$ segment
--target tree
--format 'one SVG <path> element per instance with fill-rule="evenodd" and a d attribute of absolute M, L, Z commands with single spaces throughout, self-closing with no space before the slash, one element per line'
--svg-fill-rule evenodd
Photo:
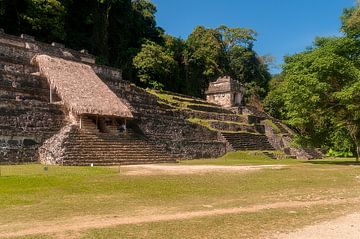
<path fill-rule="evenodd" d="M 271 75 L 268 71 L 267 65 L 263 58 L 257 55 L 253 48 L 257 33 L 253 30 L 245 28 L 230 28 L 223 25 L 217 28 L 222 37 L 223 42 L 225 46 L 226 64 L 226 73 L 239 81 L 245 85 L 247 89 L 247 98 L 263 98 L 266 94 L 268 90 L 268 83 L 271 79 Z"/>
<path fill-rule="evenodd" d="M 254 41 L 256 41 L 256 38 L 257 32 L 251 29 L 243 28 L 230 28 L 224 25 L 220 25 L 216 30 L 221 34 L 223 43 L 224 43 L 225 47 L 227 50 L 232 48 L 233 47 L 238 46 L 242 46 L 246 48 L 251 50 L 253 47 Z"/>
<path fill-rule="evenodd" d="M 266 94 L 268 90 L 268 83 L 271 78 L 271 76 L 268 70 L 267 66 L 261 57 L 257 55 L 254 51 L 244 47 L 236 45 L 230 48 L 227 52 L 228 65 L 229 67 L 228 74 L 242 83 L 246 86 L 248 95 L 257 96 L 262 99 Z"/>
<path fill-rule="evenodd" d="M 4 30 L 10 34 L 18 35 L 21 33 L 26 32 L 23 29 L 22 24 L 23 22 L 21 18 L 21 14 L 23 14 L 27 8 L 28 4 L 26 0 L 3 0 L 1 1 L 0 2 L 0 26 L 5 29 Z"/>
<path fill-rule="evenodd" d="M 264 107 L 265 111 L 274 117 L 278 119 L 286 119 L 286 110 L 284 106 L 285 104 L 283 95 L 285 90 L 283 86 L 284 86 L 283 81 L 284 83 L 284 74 L 276 74 L 278 75 L 274 75 L 269 83 L 269 91 L 263 102 Z"/>
<path fill-rule="evenodd" d="M 64 22 L 64 18 L 66 13 L 65 8 L 61 2 L 57 0 L 3 0 L 0 4 L 0 25 L 5 28 L 6 31 L 12 34 L 16 34 L 25 33 L 36 36 L 39 40 L 48 42 L 55 41 L 63 41 L 65 37 Z"/>
<path fill-rule="evenodd" d="M 187 40 L 187 46 L 185 54 L 186 55 L 187 73 L 187 79 L 188 93 L 197 96 L 203 96 L 204 92 L 207 87 L 209 82 L 219 76 L 225 74 L 225 62 L 224 45 L 221 34 L 216 29 L 207 29 L 202 26 L 197 26 L 189 36 Z"/>
<path fill-rule="evenodd" d="M 171 75 L 171 80 L 167 81 L 167 85 L 166 85 L 168 90 L 185 94 L 187 94 L 186 89 L 186 79 L 185 58 L 184 54 L 186 46 L 186 44 L 182 39 L 173 37 L 173 36 L 168 35 L 164 35 L 164 42 L 165 40 L 164 46 L 168 52 L 170 52 L 174 59 L 176 63 L 176 67 L 174 67 L 172 72 Z"/>
<path fill-rule="evenodd" d="M 359 149 L 359 115 L 360 103 L 359 99 L 360 73 L 360 46 L 358 41 L 354 39 L 344 37 L 342 38 L 318 38 L 313 47 L 306 51 L 286 58 L 283 75 L 284 79 L 280 84 L 280 90 L 275 91 L 277 94 L 270 93 L 269 97 L 277 95 L 284 104 L 287 122 L 298 130 L 300 134 L 301 143 L 313 146 L 318 146 L 337 147 L 332 140 L 335 135 L 342 135 L 336 132 L 347 132 L 347 137 L 351 139 L 353 144 L 352 151 L 358 153 Z"/>
<path fill-rule="evenodd" d="M 342 26 L 341 30 L 347 34 L 347 36 L 355 38 L 360 37 L 360 10 L 359 5 L 360 1 L 358 1 L 358 3 L 356 7 L 348 8 L 344 9 L 343 14 L 341 17 L 342 22 Z"/>
<path fill-rule="evenodd" d="M 171 80 L 172 73 L 176 66 L 176 62 L 173 57 L 172 53 L 168 51 L 163 47 L 151 41 L 148 41 L 142 45 L 141 51 L 137 54 L 133 60 L 134 67 L 138 70 L 138 76 L 141 82 L 148 86 L 156 86 L 157 88 L 161 88 L 167 84 L 166 80 Z"/>

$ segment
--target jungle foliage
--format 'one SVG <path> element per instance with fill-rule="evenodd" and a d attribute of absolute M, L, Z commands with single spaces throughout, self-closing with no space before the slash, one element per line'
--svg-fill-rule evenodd
<path fill-rule="evenodd" d="M 298 131 L 299 135 L 298 141 L 303 145 L 326 148 L 334 152 L 354 153 L 359 159 L 360 141 L 360 39 L 359 8 L 344 9 L 342 30 L 345 36 L 339 37 L 319 37 L 315 39 L 313 46 L 303 52 L 290 56 L 285 57 L 285 62 L 282 73 L 271 80 L 270 85 L 270 91 L 265 100 L 265 107 L 269 113 L 278 118 L 285 120 Z"/>
<path fill-rule="evenodd" d="M 209 82 L 223 75 L 230 75 L 248 85 L 256 95 L 263 97 L 267 89 L 267 84 L 271 77 L 262 58 L 256 54 L 253 48 L 256 32 L 250 29 L 221 27 L 212 30 L 201 26 L 196 27 L 187 39 L 183 40 L 164 34 L 164 30 L 157 26 L 155 17 L 156 7 L 150 0 L 84 0 L 80 1 L 70 0 L 0 0 L 0 27 L 4 28 L 7 33 L 17 35 L 25 33 L 35 36 L 40 41 L 50 42 L 54 41 L 64 43 L 68 47 L 79 50 L 86 49 L 97 57 L 97 62 L 123 69 L 125 79 L 146 87 L 161 88 L 195 96 L 202 96 Z"/>

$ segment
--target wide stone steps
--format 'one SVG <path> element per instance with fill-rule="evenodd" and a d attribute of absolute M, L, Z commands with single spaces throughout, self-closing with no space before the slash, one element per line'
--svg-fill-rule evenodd
<path fill-rule="evenodd" d="M 130 160 L 122 160 L 117 162 L 105 161 L 100 161 L 102 160 L 96 161 L 95 160 L 89 161 L 74 162 L 75 161 L 66 161 L 62 164 L 65 166 L 89 166 L 92 164 L 95 166 L 114 166 L 125 165 L 144 164 L 150 164 L 169 163 L 169 159 L 168 161 L 167 159 L 164 160 L 158 160 L 154 161 L 148 160 L 136 160 L 138 161 Z M 174 162 L 170 162 L 171 163 L 173 163 Z"/>
<path fill-rule="evenodd" d="M 71 158 L 76 160 L 85 161 L 89 160 L 92 161 L 96 160 L 115 161 L 119 161 L 127 159 L 128 160 L 135 160 L 133 161 L 142 160 L 150 160 L 155 161 L 159 159 L 169 159 L 169 157 L 162 156 L 158 155 L 146 154 L 148 155 L 130 155 L 132 154 L 124 155 L 103 155 L 85 154 L 71 154 L 66 157 L 67 159 L 71 159 Z"/>
<path fill-rule="evenodd" d="M 82 129 L 78 129 L 70 134 L 68 140 L 64 145 L 66 152 L 63 163 L 65 165 L 108 165 L 134 164 L 172 162 L 176 162 L 175 158 L 169 155 L 163 147 L 155 144 L 150 141 L 129 128 L 126 134 L 118 133 L 100 133 L 93 121 L 84 117 L 82 120 Z"/>
<path fill-rule="evenodd" d="M 235 150 L 274 150 L 274 149 L 270 143 L 265 135 L 258 134 L 240 133 L 221 133 L 224 137 L 232 147 Z"/>
<path fill-rule="evenodd" d="M 80 152 L 76 153 L 74 152 L 70 154 L 67 155 L 67 158 L 88 159 L 99 159 L 103 160 L 118 159 L 131 159 L 135 160 L 142 159 L 147 159 L 168 158 L 168 156 L 161 155 L 158 153 L 151 153 L 151 151 L 143 154 L 130 152 L 114 153 L 113 154 L 104 152 L 103 154 L 102 154 L 98 152 Z"/>

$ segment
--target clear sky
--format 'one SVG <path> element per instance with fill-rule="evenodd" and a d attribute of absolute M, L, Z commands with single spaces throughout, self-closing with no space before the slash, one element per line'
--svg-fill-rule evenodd
<path fill-rule="evenodd" d="M 357 0 L 153 0 L 156 6 L 158 11 L 156 15 L 158 25 L 165 29 L 166 33 L 178 37 L 185 39 L 191 33 L 195 26 L 202 25 L 210 28 L 214 28 L 222 24 L 232 27 L 242 27 L 254 29 L 259 33 L 255 44 L 255 50 L 261 55 L 272 54 L 276 59 L 276 64 L 282 64 L 284 55 L 299 52 L 310 46 L 316 36 L 333 36 L 340 35 L 339 30 L 341 24 L 340 17 L 344 8 L 355 6 Z M 280 70 L 272 69 L 273 74 Z"/>

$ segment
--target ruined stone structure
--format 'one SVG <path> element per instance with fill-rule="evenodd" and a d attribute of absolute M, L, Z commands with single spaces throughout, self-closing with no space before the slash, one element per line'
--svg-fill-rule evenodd
<path fill-rule="evenodd" d="M 218 78 L 215 82 L 210 83 L 207 91 L 205 92 L 207 101 L 211 103 L 217 104 L 224 107 L 232 107 L 241 106 L 243 102 L 243 97 L 245 92 L 245 88 L 237 81 L 228 76 Z"/>
<path fill-rule="evenodd" d="M 303 157 L 301 149 L 295 152 L 284 138 L 292 135 L 287 131 L 279 134 L 271 125 L 266 124 L 267 116 L 254 114 L 241 115 L 218 105 L 200 99 L 168 92 L 147 91 L 123 80 L 121 70 L 95 64 L 94 57 L 82 51 L 75 51 L 58 44 L 47 44 L 35 41 L 32 37 L 24 35 L 18 37 L 7 35 L 0 31 L 0 163 L 42 162 L 49 164 L 76 165 L 107 165 L 126 164 L 172 162 L 179 158 L 184 159 L 218 157 L 232 150 L 282 150 L 292 155 Z M 100 89 L 104 97 L 99 100 L 99 95 L 90 88 Z M 73 83 L 79 79 L 78 85 L 67 86 L 68 83 Z M 72 79 L 68 72 L 73 73 L 76 78 Z M 85 81 L 90 77 L 93 81 Z M 82 73 L 75 68 L 81 69 Z"/>

